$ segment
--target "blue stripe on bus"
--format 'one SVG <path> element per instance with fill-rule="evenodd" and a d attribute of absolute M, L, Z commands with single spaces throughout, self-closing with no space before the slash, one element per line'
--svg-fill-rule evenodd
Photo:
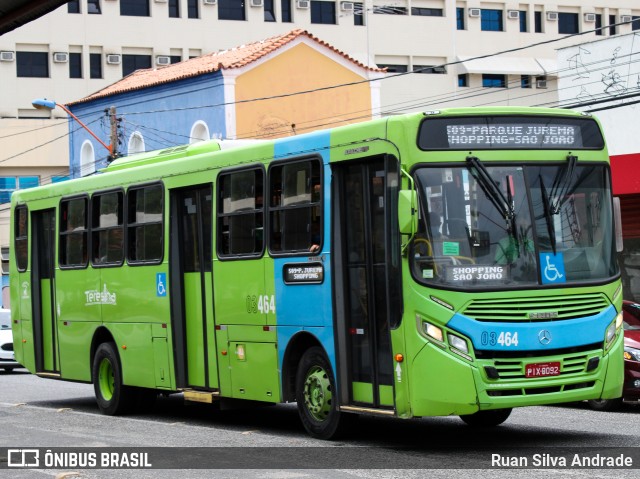
<path fill-rule="evenodd" d="M 599 314 L 571 320 L 535 322 L 531 323 L 515 322 L 511 323 L 499 322 L 479 322 L 460 314 L 455 314 L 447 324 L 448 327 L 470 338 L 475 349 L 481 350 L 508 351 L 550 350 L 574 347 L 604 342 L 606 329 L 616 317 L 616 310 L 614 306 L 610 306 Z M 517 332 L 517 346 L 514 342 L 513 336 Z"/>
<path fill-rule="evenodd" d="M 331 171 L 329 165 L 329 157 L 330 131 L 312 133 L 303 139 L 296 136 L 276 140 L 274 147 L 275 158 L 279 159 L 311 153 L 320 155 L 323 161 L 324 209 L 323 215 L 324 227 L 323 249 L 320 255 L 300 256 L 274 259 L 277 332 L 279 359 L 279 366 L 281 371 L 286 348 L 291 338 L 300 331 L 307 331 L 317 338 L 325 350 L 334 371 L 336 367 L 333 327 L 330 246 L 330 187 Z M 287 263 L 323 263 L 324 279 L 321 284 L 285 284 L 283 278 L 283 268 Z"/>

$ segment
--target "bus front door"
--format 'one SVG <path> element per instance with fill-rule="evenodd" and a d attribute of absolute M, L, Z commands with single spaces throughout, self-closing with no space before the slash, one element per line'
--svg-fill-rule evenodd
<path fill-rule="evenodd" d="M 170 270 L 170 286 L 176 382 L 178 388 L 195 388 L 209 390 L 217 389 L 219 383 L 217 369 L 213 319 L 212 230 L 212 184 L 171 190 Z"/>
<path fill-rule="evenodd" d="M 58 334 L 55 307 L 55 279 L 54 258 L 56 234 L 55 229 L 55 209 L 32 212 L 32 235 L 31 242 L 32 270 L 31 274 L 32 292 L 33 327 L 36 369 L 37 373 L 59 373 Z"/>
<path fill-rule="evenodd" d="M 333 212 L 333 238 L 336 266 L 336 291 L 344 291 L 336 297 L 336 316 L 338 359 L 338 372 L 341 404 L 374 408 L 390 408 L 394 407 L 393 380 L 393 367 L 390 328 L 397 314 L 398 271 L 394 251 L 391 216 L 393 196 L 389 189 L 396 186 L 398 181 L 389 182 L 390 177 L 397 177 L 397 162 L 381 156 L 359 163 L 346 163 L 334 169 Z"/>

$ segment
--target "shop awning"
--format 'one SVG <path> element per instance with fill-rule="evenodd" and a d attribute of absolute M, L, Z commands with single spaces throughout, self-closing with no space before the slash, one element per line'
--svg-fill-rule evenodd
<path fill-rule="evenodd" d="M 557 71 L 557 66 L 553 69 L 552 62 L 557 65 L 555 60 L 539 59 L 528 57 L 519 57 L 493 56 L 484 58 L 472 59 L 473 57 L 458 56 L 458 60 L 464 62 L 459 65 L 461 73 L 487 74 L 522 75 L 549 75 L 553 72 Z"/>

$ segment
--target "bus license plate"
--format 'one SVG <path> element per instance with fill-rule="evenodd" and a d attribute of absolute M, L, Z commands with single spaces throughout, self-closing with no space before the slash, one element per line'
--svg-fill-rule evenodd
<path fill-rule="evenodd" d="M 525 367 L 525 375 L 527 378 L 538 377 L 556 376 L 560 374 L 560 362 L 551 362 L 547 363 L 539 363 L 527 364 Z"/>

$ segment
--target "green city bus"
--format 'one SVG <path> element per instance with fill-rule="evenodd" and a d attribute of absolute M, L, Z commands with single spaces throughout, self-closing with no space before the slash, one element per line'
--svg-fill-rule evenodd
<path fill-rule="evenodd" d="M 307 134 L 228 148 L 222 142 L 208 141 L 117 159 L 97 175 L 15 192 L 12 197 L 10 277 L 12 318 L 16 359 L 39 377 L 93 383 L 99 409 L 106 414 L 126 414 L 161 394 L 182 393 L 187 401 L 220 403 L 244 400 L 265 403 L 297 402 L 300 418 L 309 435 L 327 439 L 341 432 L 355 413 L 403 418 L 458 415 L 469 425 L 494 426 L 506 420 L 513 407 L 619 397 L 623 381 L 621 283 L 616 258 L 619 218 L 612 194 L 608 153 L 599 123 L 589 115 L 565 110 L 505 107 L 456 109 L 400 115 Z"/>

